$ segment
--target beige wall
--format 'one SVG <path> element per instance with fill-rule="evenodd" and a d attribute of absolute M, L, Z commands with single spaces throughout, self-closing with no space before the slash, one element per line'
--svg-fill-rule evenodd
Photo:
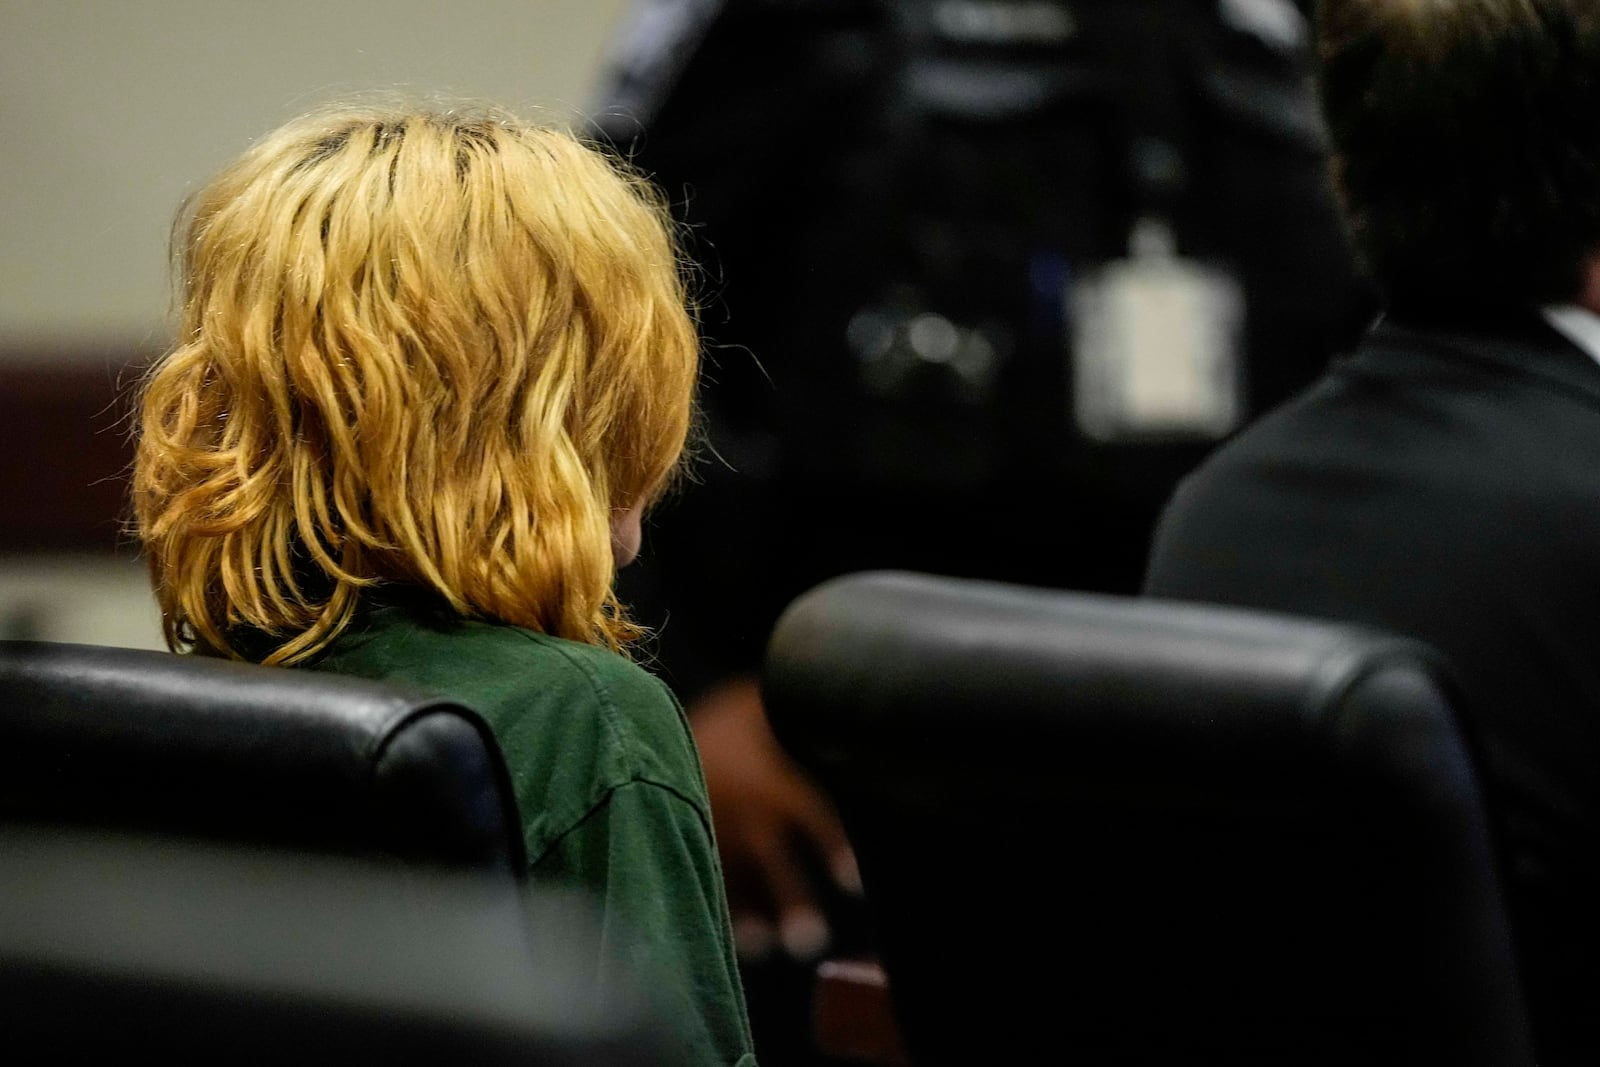
<path fill-rule="evenodd" d="M 92 355 L 161 347 L 168 303 L 166 245 L 171 216 L 185 193 L 257 137 L 284 119 L 326 98 L 366 90 L 399 90 L 486 98 L 525 110 L 540 107 L 566 114 L 585 107 L 595 70 L 624 0 L 49 0 L 0 0 L 0 360 L 19 353 L 60 350 Z"/>

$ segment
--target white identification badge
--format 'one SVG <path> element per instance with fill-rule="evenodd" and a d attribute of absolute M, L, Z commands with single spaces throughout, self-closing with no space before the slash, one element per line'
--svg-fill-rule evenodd
<path fill-rule="evenodd" d="M 1244 413 L 1240 357 L 1243 299 L 1238 284 L 1227 272 L 1173 255 L 1165 229 L 1136 233 L 1134 257 L 1114 262 L 1078 283 L 1069 295 L 1073 315 L 1072 344 L 1075 420 L 1090 438 L 1108 442 L 1189 438 L 1218 439 L 1236 428 Z"/>

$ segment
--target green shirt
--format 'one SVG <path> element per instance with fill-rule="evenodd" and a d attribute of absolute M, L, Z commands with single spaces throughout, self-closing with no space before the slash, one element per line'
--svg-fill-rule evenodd
<path fill-rule="evenodd" d="M 513 780 L 533 880 L 584 889 L 602 908 L 605 968 L 623 968 L 625 976 L 601 972 L 598 981 L 651 976 L 654 995 L 682 1044 L 681 1064 L 754 1066 L 749 1026 L 734 955 L 725 892 L 714 844 L 704 781 L 683 710 L 660 680 L 608 650 L 510 626 L 467 620 L 422 604 L 378 606 L 364 611 L 313 665 L 314 669 L 409 684 L 455 700 L 481 713 L 495 734 Z"/>

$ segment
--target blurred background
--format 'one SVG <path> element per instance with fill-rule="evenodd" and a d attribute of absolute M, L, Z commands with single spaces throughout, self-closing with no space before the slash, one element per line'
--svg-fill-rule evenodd
<path fill-rule="evenodd" d="M 765 727 L 753 677 L 773 621 L 793 596 L 828 576 L 882 566 L 1118 594 L 1137 590 L 1152 522 L 1172 487 L 1228 429 L 1306 384 L 1373 314 L 1328 188 L 1324 132 L 1309 90 L 1309 0 L 459 0 L 449 6 L 410 0 L 0 0 L 0 426 L 0 636 L 159 648 L 159 619 L 125 524 L 129 401 L 142 367 L 170 343 L 169 226 L 182 200 L 260 135 L 323 101 L 371 91 L 484 99 L 588 126 L 634 159 L 665 188 L 694 261 L 705 352 L 702 449 L 694 483 L 653 513 L 640 563 L 623 574 L 621 595 L 658 634 L 646 656 L 688 706 L 706 769 L 757 1040 L 766 1067 L 815 1063 L 806 1037 L 813 955 L 871 948 L 851 858 L 824 799 L 785 759 Z M 1209 332 L 1189 315 L 1151 344 L 1163 371 L 1217 362 L 1229 409 L 1223 425 L 1110 433 L 1083 420 L 1097 333 L 1086 295 L 1107 291 L 1114 267 L 1124 279 L 1219 278 Z M 1184 341 L 1212 331 L 1228 339 L 1212 354 Z"/>
<path fill-rule="evenodd" d="M 373 90 L 488 99 L 523 111 L 575 116 L 586 104 L 624 0 L 460 0 L 447 6 L 418 0 L 276 0 L 0 0 L 0 261 L 0 638 L 28 637 L 159 648 L 159 623 L 140 564 L 122 530 L 124 468 L 130 458 L 124 400 L 142 365 L 169 342 L 168 233 L 174 213 L 185 196 L 261 134 L 321 101 Z"/>

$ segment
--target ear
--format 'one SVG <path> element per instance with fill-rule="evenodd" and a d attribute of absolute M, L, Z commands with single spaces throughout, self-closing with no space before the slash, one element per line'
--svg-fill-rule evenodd
<path fill-rule="evenodd" d="M 619 569 L 628 565 L 636 558 L 642 541 L 642 519 L 645 503 L 641 501 L 630 509 L 613 509 L 611 524 L 611 537 L 615 566 Z"/>

